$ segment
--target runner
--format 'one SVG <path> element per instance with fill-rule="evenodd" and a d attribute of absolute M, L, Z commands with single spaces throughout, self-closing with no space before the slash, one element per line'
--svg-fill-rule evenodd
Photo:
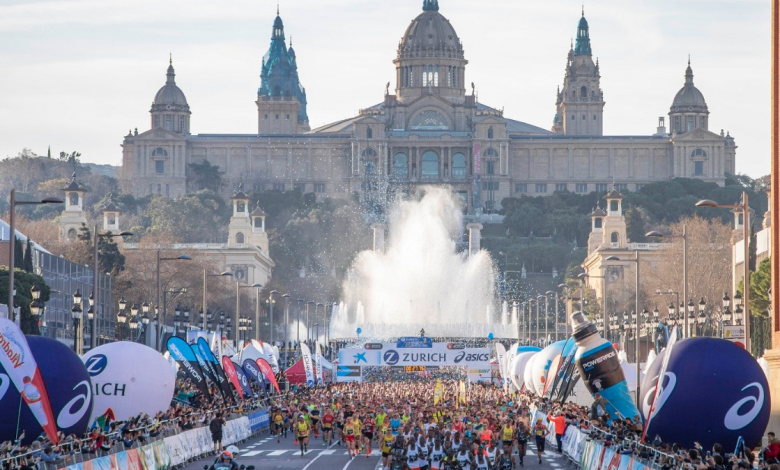
<path fill-rule="evenodd" d="M 357 455 L 356 448 L 356 437 L 359 436 L 360 429 L 358 421 L 357 416 L 350 416 L 346 422 L 344 426 L 344 432 L 346 441 L 346 445 L 349 455 L 350 460 Z"/>
<path fill-rule="evenodd" d="M 312 404 L 309 410 L 309 416 L 311 424 L 312 430 L 314 432 L 315 438 L 319 438 L 319 426 L 321 413 L 319 409 L 316 404 Z"/>
<path fill-rule="evenodd" d="M 274 434 L 277 438 L 277 443 L 279 443 L 283 431 L 284 421 L 285 420 L 281 410 L 275 409 L 273 412 Z"/>
<path fill-rule="evenodd" d="M 525 422 L 521 420 L 518 420 L 517 427 L 515 435 L 517 446 L 519 460 L 519 464 L 522 468 L 524 465 L 524 457 L 526 454 L 528 435 L 528 431 Z"/>
<path fill-rule="evenodd" d="M 542 424 L 542 418 L 537 418 L 537 420 L 533 430 L 533 434 L 535 438 L 538 454 L 539 463 L 542 464 L 542 454 L 544 453 L 545 443 L 545 438 L 549 432 L 547 428 Z"/>
<path fill-rule="evenodd" d="M 369 458 L 372 451 L 371 445 L 374 437 L 374 422 L 373 413 L 369 412 L 364 419 L 362 427 L 363 431 L 363 444 L 366 449 L 366 458 Z"/>
<path fill-rule="evenodd" d="M 307 448 L 311 427 L 303 415 L 299 415 L 298 418 L 296 428 L 296 434 L 297 440 L 300 444 L 301 452 L 301 458 L 306 454 Z"/>
<path fill-rule="evenodd" d="M 395 436 L 390 433 L 384 433 L 381 443 L 382 460 L 382 464 L 385 468 L 389 467 L 391 459 L 391 451 L 395 440 Z"/>
<path fill-rule="evenodd" d="M 335 418 L 333 414 L 330 409 L 326 408 L 320 424 L 323 432 L 322 431 L 323 446 L 328 446 L 328 447 L 332 444 L 333 432 L 333 425 Z"/>

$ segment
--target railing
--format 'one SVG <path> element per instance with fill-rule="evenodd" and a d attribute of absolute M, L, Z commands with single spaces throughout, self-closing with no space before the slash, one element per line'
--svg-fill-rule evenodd
<path fill-rule="evenodd" d="M 103 434 L 104 445 L 109 444 L 108 448 L 99 447 L 90 452 L 95 443 L 92 438 L 74 439 L 58 443 L 60 457 L 48 463 L 40 460 L 44 447 L 37 449 L 29 449 L 22 453 L 0 459 L 0 469 L 11 470 L 26 466 L 32 467 L 38 470 L 54 470 L 96 458 L 108 456 L 127 450 L 121 437 L 121 430 Z M 179 425 L 180 420 L 203 415 L 203 421 L 198 423 L 197 428 L 208 423 L 208 418 L 218 412 L 218 410 L 191 413 L 180 418 L 155 422 L 128 430 L 132 432 L 140 432 L 146 433 L 159 427 L 162 431 L 146 440 L 142 445 L 147 445 L 183 432 L 183 430 Z M 230 412 L 228 417 L 248 415 L 266 405 L 279 396 L 269 396 L 265 398 L 254 400 L 242 406 L 235 405 L 229 408 Z"/>

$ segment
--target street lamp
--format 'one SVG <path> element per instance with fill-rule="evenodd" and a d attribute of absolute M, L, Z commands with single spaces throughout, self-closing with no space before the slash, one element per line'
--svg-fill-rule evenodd
<path fill-rule="evenodd" d="M 204 267 L 203 272 L 203 285 L 202 308 L 202 329 L 207 331 L 207 321 L 206 321 L 208 313 L 207 304 L 207 277 L 212 277 L 233 276 L 232 272 L 226 271 L 219 274 L 207 274 L 207 271 Z"/>
<path fill-rule="evenodd" d="M 743 274 L 744 308 L 743 312 L 745 335 L 745 347 L 748 352 L 752 354 L 750 331 L 750 304 L 749 300 L 750 294 L 749 244 L 750 236 L 750 211 L 748 194 L 743 191 L 741 203 L 737 205 L 720 205 L 711 200 L 701 200 L 696 203 L 696 207 L 726 208 L 736 210 L 742 213 L 743 219 Z M 738 308 L 737 296 L 735 295 L 734 300 Z"/>
<path fill-rule="evenodd" d="M 236 303 L 235 320 L 240 326 L 240 289 L 245 288 L 254 288 L 258 289 L 256 295 L 256 315 L 259 310 L 259 289 L 262 288 L 262 284 L 258 283 L 253 284 L 245 286 L 241 286 L 239 280 L 236 280 Z M 239 335 L 236 335 L 236 345 L 238 348 Z M 247 320 L 250 317 L 246 316 Z M 244 340 L 247 338 L 243 338 Z"/>
<path fill-rule="evenodd" d="M 157 293 L 156 291 L 157 303 L 158 306 L 162 305 L 162 325 L 166 325 L 166 312 L 167 314 L 166 304 L 163 299 L 161 299 L 162 292 L 161 283 L 161 262 L 164 261 L 187 260 L 193 260 L 190 256 L 185 254 L 174 257 L 161 257 L 161 250 L 157 250 L 156 275 Z"/>
<path fill-rule="evenodd" d="M 633 262 L 636 264 L 635 275 L 635 312 L 639 312 L 639 298 L 640 292 L 639 288 L 640 270 L 640 254 L 639 250 L 635 250 L 635 259 L 622 260 L 615 256 L 610 256 L 605 259 L 607 261 L 624 261 Z M 641 380 L 639 363 L 640 365 L 639 342 L 636 337 L 634 343 L 636 366 L 636 403 L 638 408 L 640 405 L 640 384 Z M 637 314 L 635 324 L 637 335 L 639 330 L 639 318 Z"/>
<path fill-rule="evenodd" d="M 649 232 L 644 236 L 648 237 L 663 238 L 681 238 L 683 242 L 683 299 L 688 298 L 688 275 L 687 270 L 688 264 L 687 260 L 688 250 L 688 245 L 687 228 L 686 224 L 683 224 L 682 231 L 682 235 L 678 236 L 670 235 L 664 235 L 662 232 L 654 231 Z M 689 328 L 687 315 L 684 320 L 684 329 L 687 337 Z"/>
<path fill-rule="evenodd" d="M 274 321 L 273 310 L 275 302 L 274 295 L 279 295 L 279 291 L 273 290 L 269 292 L 269 308 L 270 330 L 270 341 L 272 345 L 275 345 L 274 338 Z"/>
<path fill-rule="evenodd" d="M 544 298 L 547 298 L 538 293 L 536 300 L 536 335 L 537 345 L 539 348 L 541 343 L 540 340 L 540 332 L 541 326 L 539 320 L 540 301 Z"/>
<path fill-rule="evenodd" d="M 93 254 L 93 292 L 90 296 L 90 307 L 91 315 L 88 310 L 88 316 L 91 326 L 91 348 L 97 347 L 97 338 L 96 331 L 99 329 L 97 325 L 99 317 L 97 311 L 99 304 L 99 248 L 99 239 L 115 237 L 131 236 L 134 234 L 129 231 L 123 231 L 115 234 L 109 231 L 100 235 L 97 223 L 94 227 Z"/>
<path fill-rule="evenodd" d="M 288 352 L 287 343 L 289 338 L 288 335 L 289 311 L 289 299 L 291 298 L 291 294 L 287 293 L 282 296 L 285 300 L 285 309 L 284 316 L 285 314 L 284 329 L 284 338 L 282 344 L 285 350 L 285 367 L 288 363 L 287 361 L 288 359 Z"/>
<path fill-rule="evenodd" d="M 44 309 L 44 304 L 40 299 L 41 291 L 37 284 L 34 284 L 31 289 L 33 300 L 30 305 L 31 313 L 36 324 L 37 325 L 40 317 Z"/>
<path fill-rule="evenodd" d="M 74 352 L 80 356 L 83 352 L 83 337 L 81 331 L 81 320 L 83 312 L 81 304 L 82 302 L 82 296 L 78 288 L 73 295 L 73 305 L 71 309 L 71 313 L 74 330 Z"/>
<path fill-rule="evenodd" d="M 9 268 L 8 273 L 8 297 L 7 302 L 9 319 L 14 316 L 13 311 L 14 301 L 12 293 L 15 293 L 14 285 L 15 253 L 15 242 L 16 238 L 15 221 L 15 206 L 20 205 L 62 204 L 63 200 L 58 198 L 50 197 L 45 198 L 39 201 L 16 201 L 15 189 L 11 189 L 10 193 L 9 222 L 9 241 L 8 264 Z M 17 326 L 21 326 L 21 322 L 20 315 L 16 315 L 13 319 Z"/>
<path fill-rule="evenodd" d="M 311 305 L 315 305 L 315 301 L 308 301 L 306 305 L 306 319 L 307 325 L 306 323 L 307 331 L 307 342 L 310 342 L 311 335 L 310 332 L 311 328 L 310 321 L 310 315 L 309 306 Z"/>

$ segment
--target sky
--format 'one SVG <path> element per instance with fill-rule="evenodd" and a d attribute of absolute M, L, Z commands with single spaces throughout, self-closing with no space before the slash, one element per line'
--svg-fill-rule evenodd
<path fill-rule="evenodd" d="M 192 108 L 192 133 L 256 133 L 257 122 L 256 96 L 262 57 L 268 49 L 277 0 L 0 0 L 0 158 L 15 155 L 25 147 L 39 154 L 79 151 L 86 162 L 120 165 L 122 139 L 132 127 L 142 132 L 150 127 L 149 111 L 154 95 L 163 84 L 171 53 L 178 83 Z M 737 143 L 737 172 L 759 177 L 770 171 L 770 1 L 756 0 L 589 0 L 584 5 L 594 56 L 599 58 L 605 102 L 604 131 L 606 135 L 649 135 L 655 133 L 658 117 L 667 115 L 676 92 L 682 87 L 689 53 L 696 86 L 703 92 L 710 111 L 710 131 L 729 131 Z M 504 110 L 504 116 L 549 129 L 554 115 L 556 89 L 563 81 L 567 54 L 581 14 L 581 0 L 439 0 L 441 14 L 450 20 L 463 43 L 467 60 L 466 83 L 475 83 L 480 102 Z M 393 64 L 399 41 L 409 23 L 421 12 L 422 0 L 281 0 L 279 6 L 288 42 L 292 38 L 307 99 L 311 128 L 348 117 L 383 100 L 385 84 L 396 77 Z"/>

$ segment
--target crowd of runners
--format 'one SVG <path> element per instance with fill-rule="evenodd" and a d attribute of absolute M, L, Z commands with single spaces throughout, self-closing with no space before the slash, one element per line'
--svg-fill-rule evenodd
<path fill-rule="evenodd" d="M 541 464 L 548 430 L 539 413 L 532 414 L 532 397 L 524 394 L 511 397 L 495 386 L 471 385 L 463 397 L 459 391 L 459 381 L 446 381 L 442 383 L 444 390 L 438 403 L 434 404 L 434 381 L 336 384 L 323 388 L 300 390 L 275 403 L 271 409 L 272 431 L 277 440 L 293 439 L 303 455 L 313 446 L 344 446 L 348 451 L 349 459 L 381 453 L 383 467 L 393 470 L 508 470 L 525 466 L 528 442 L 534 442 L 537 450 L 536 461 Z M 555 420 L 556 416 L 550 414 L 549 419 Z"/>

